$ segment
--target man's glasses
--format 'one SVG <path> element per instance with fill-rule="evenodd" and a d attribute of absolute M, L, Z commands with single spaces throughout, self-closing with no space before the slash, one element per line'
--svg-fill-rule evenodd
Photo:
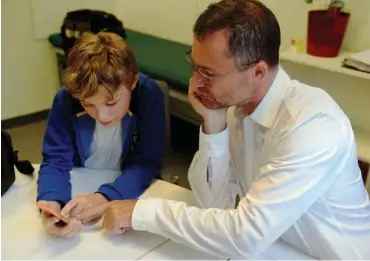
<path fill-rule="evenodd" d="M 259 62 L 261 60 L 259 59 L 253 62 L 245 64 L 227 73 L 221 74 L 209 74 L 205 72 L 204 72 L 196 66 L 191 56 L 191 54 L 192 50 L 190 50 L 185 53 L 186 58 L 192 69 L 210 81 L 215 78 L 222 77 L 230 74 L 236 71 L 242 70 L 250 66 Z"/>

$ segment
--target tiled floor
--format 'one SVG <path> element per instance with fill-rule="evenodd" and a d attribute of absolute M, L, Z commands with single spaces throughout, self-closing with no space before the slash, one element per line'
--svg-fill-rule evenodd
<path fill-rule="evenodd" d="M 32 163 L 40 163 L 42 158 L 41 149 L 42 151 L 42 144 L 46 126 L 46 121 L 39 122 L 7 130 L 11 134 L 13 142 L 14 149 L 19 151 L 19 159 L 24 160 L 28 160 Z M 171 152 L 170 155 L 166 155 L 164 162 L 164 167 L 162 173 L 163 179 L 171 181 L 175 176 L 179 176 L 179 185 L 184 187 L 189 188 L 189 184 L 187 178 L 187 172 L 193 156 L 196 150 L 195 146 L 188 146 L 185 148 L 180 144 L 175 151 Z M 196 144 L 197 142 L 193 134 L 193 139 L 190 143 Z M 188 141 L 186 145 L 190 145 Z M 179 143 L 184 143 L 184 140 Z"/>

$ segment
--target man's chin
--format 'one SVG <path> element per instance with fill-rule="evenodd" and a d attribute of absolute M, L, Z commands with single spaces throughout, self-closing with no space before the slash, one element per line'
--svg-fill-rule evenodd
<path fill-rule="evenodd" d="M 215 99 L 211 99 L 207 97 L 208 98 L 200 98 L 203 105 L 208 109 L 212 110 L 220 108 L 219 104 L 217 103 Z"/>
<path fill-rule="evenodd" d="M 219 104 L 215 103 L 207 103 L 209 104 L 204 104 L 207 109 L 214 110 L 221 108 L 221 106 Z"/>
<path fill-rule="evenodd" d="M 217 102 L 215 100 L 209 101 L 211 100 L 202 100 L 203 105 L 208 109 L 213 110 L 224 108 L 226 108 L 231 107 Z"/>

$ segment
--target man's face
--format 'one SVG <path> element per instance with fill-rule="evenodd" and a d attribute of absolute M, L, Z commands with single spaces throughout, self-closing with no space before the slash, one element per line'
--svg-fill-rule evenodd
<path fill-rule="evenodd" d="M 194 73 L 194 77 L 199 77 L 204 84 L 204 87 L 199 88 L 197 93 L 204 105 L 210 109 L 213 109 L 223 107 L 228 107 L 244 103 L 248 103 L 252 97 L 254 92 L 254 83 L 253 70 L 249 69 L 241 71 L 237 69 L 235 62 L 228 54 L 228 42 L 225 31 L 220 31 L 205 36 L 202 40 L 198 40 L 197 37 L 194 37 L 191 55 L 196 69 L 202 73 L 195 71 Z M 201 74 L 211 77 L 209 79 Z"/>
<path fill-rule="evenodd" d="M 100 122 L 103 126 L 110 127 L 117 125 L 120 121 L 126 114 L 129 110 L 130 103 L 131 99 L 131 91 L 136 87 L 136 81 L 131 87 L 130 85 L 131 90 L 123 85 L 112 95 L 104 88 L 100 88 L 98 92 L 94 95 L 90 97 L 80 100 L 81 104 L 89 115 L 94 119 Z"/>

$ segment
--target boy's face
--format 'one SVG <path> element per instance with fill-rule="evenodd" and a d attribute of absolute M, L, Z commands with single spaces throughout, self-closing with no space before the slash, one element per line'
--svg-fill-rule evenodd
<path fill-rule="evenodd" d="M 81 104 L 89 115 L 93 118 L 98 121 L 104 126 L 108 127 L 112 127 L 119 123 L 121 119 L 125 116 L 129 109 L 131 98 L 131 91 L 135 88 L 137 80 L 135 80 L 134 84 L 128 88 L 122 85 L 113 95 L 113 98 L 105 88 L 100 88 L 98 92 L 94 95 L 86 99 L 80 100 Z"/>

